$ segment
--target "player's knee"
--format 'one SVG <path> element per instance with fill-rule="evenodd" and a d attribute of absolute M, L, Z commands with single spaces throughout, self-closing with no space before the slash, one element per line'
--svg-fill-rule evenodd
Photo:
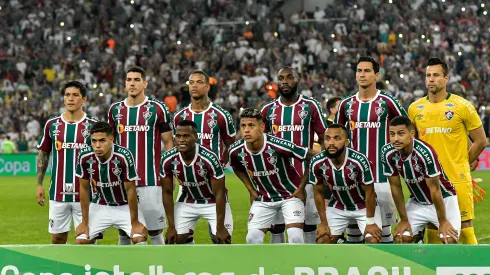
<path fill-rule="evenodd" d="M 139 245 L 148 243 L 147 242 L 147 238 L 144 236 L 135 236 L 137 237 L 133 237 L 132 240 L 133 244 L 137 244 Z"/>
<path fill-rule="evenodd" d="M 332 242 L 329 236 L 323 236 L 319 238 L 315 241 L 319 244 L 331 244 Z"/>
<path fill-rule="evenodd" d="M 365 239 L 365 243 L 370 244 L 378 244 L 379 242 L 378 240 L 373 237 L 366 237 Z"/>
<path fill-rule="evenodd" d="M 290 227 L 292 228 L 288 228 L 287 231 L 289 243 L 304 243 L 304 238 L 303 233 L 304 233 L 303 229 L 295 227 Z"/>
<path fill-rule="evenodd" d="M 159 229 L 161 230 L 156 230 L 148 231 L 148 234 L 151 236 L 157 236 L 163 232 L 163 230 Z"/>
<path fill-rule="evenodd" d="M 277 225 L 273 225 L 269 230 L 271 233 L 272 234 L 280 234 L 285 232 L 285 224 L 275 224 Z"/>
<path fill-rule="evenodd" d="M 250 229 L 247 234 L 246 239 L 247 244 L 260 244 L 264 242 L 265 233 L 259 229 Z"/>
<path fill-rule="evenodd" d="M 189 235 L 190 234 L 178 234 L 176 240 L 176 244 L 185 244 L 187 242 Z"/>
<path fill-rule="evenodd" d="M 399 243 L 406 244 L 410 244 L 414 242 L 413 237 L 412 237 L 408 235 L 398 235 L 394 237 L 394 242 L 397 244 L 401 244 Z"/>
<path fill-rule="evenodd" d="M 87 245 L 94 244 L 94 241 L 93 240 L 83 239 L 76 239 L 75 242 L 75 244 L 80 245 Z"/>
<path fill-rule="evenodd" d="M 450 237 L 448 237 L 446 238 L 447 244 L 458 244 L 458 240 L 456 240 Z M 444 243 L 444 239 L 442 238 L 440 238 L 441 243 Z"/>
<path fill-rule="evenodd" d="M 68 233 L 62 233 L 58 234 L 52 234 L 52 244 L 66 244 L 67 242 Z"/>
<path fill-rule="evenodd" d="M 317 225 L 315 225 L 305 224 L 304 227 L 303 231 L 306 232 L 312 232 L 316 231 L 317 227 Z"/>

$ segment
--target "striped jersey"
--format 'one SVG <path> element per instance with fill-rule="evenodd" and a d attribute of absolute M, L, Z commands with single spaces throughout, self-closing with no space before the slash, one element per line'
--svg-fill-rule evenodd
<path fill-rule="evenodd" d="M 375 182 L 387 182 L 387 178 L 383 173 L 380 154 L 381 147 L 389 142 L 389 124 L 392 118 L 399 116 L 407 116 L 406 112 L 397 99 L 386 93 L 378 90 L 376 96 L 368 102 L 360 101 L 358 93 L 343 100 L 339 105 L 339 109 L 334 120 L 335 122 L 346 126 L 350 131 L 350 138 L 352 148 L 366 155 L 371 162 Z"/>
<path fill-rule="evenodd" d="M 284 139 L 302 147 L 313 148 L 314 138 L 315 133 L 319 135 L 324 134 L 327 126 L 321 106 L 317 100 L 303 95 L 299 95 L 298 100 L 293 104 L 289 106 L 285 105 L 280 101 L 280 97 L 264 105 L 261 111 L 264 121 L 266 131 L 277 137 Z M 305 162 L 297 160 L 292 160 L 294 166 L 300 174 L 304 174 Z"/>
<path fill-rule="evenodd" d="M 309 180 L 311 184 L 323 184 L 332 190 L 332 197 L 328 206 L 341 210 L 353 211 L 366 208 L 365 193 L 362 187 L 374 183 L 374 179 L 370 162 L 365 155 L 351 148 L 346 148 L 346 152 L 344 162 L 341 167 L 337 169 L 330 159 L 327 156 L 326 151 L 323 151 L 313 157 L 310 170 Z"/>
<path fill-rule="evenodd" d="M 175 147 L 163 154 L 160 175 L 163 178 L 175 176 L 182 188 L 177 201 L 179 202 L 203 204 L 212 203 L 216 203 L 216 199 L 212 189 L 212 180 L 220 179 L 224 177 L 224 172 L 220 160 L 216 154 L 203 146 L 196 144 L 196 149 L 195 156 L 192 162 L 188 166 L 184 161 L 181 155 Z"/>
<path fill-rule="evenodd" d="M 230 113 L 214 103 L 210 103 L 207 109 L 198 113 L 193 111 L 190 105 L 177 112 L 174 117 L 174 124 L 175 128 L 181 120 L 193 120 L 197 125 L 198 138 L 197 142 L 201 145 L 217 154 L 222 161 L 223 157 L 223 140 L 231 138 L 236 135 L 236 130 Z"/>
<path fill-rule="evenodd" d="M 438 177 L 443 198 L 456 195 L 455 189 L 453 185 L 448 179 L 439 161 L 436 151 L 428 144 L 420 140 L 414 139 L 412 152 L 408 156 L 404 156 L 390 144 L 383 146 L 381 152 L 384 174 L 389 177 L 392 176 L 402 176 L 406 183 L 410 192 L 410 197 L 422 204 L 433 204 L 429 188 L 425 179 L 427 178 Z"/>
<path fill-rule="evenodd" d="M 67 122 L 63 117 L 63 113 L 48 120 L 45 125 L 37 147 L 44 152 L 51 153 L 51 161 L 52 173 L 49 190 L 49 196 L 50 200 L 62 202 L 79 202 L 79 180 L 75 175 L 75 170 L 77 157 L 80 150 L 90 146 L 90 128 L 98 120 L 85 113 L 83 118 L 78 122 L 73 123 Z"/>
<path fill-rule="evenodd" d="M 135 158 L 140 179 L 136 181 L 136 186 L 155 186 L 159 185 L 158 176 L 162 151 L 161 144 L 161 134 L 172 130 L 171 117 L 167 107 L 162 102 L 147 96 L 142 103 L 136 106 L 128 106 L 125 99 L 112 104 L 109 110 L 108 116 L 108 120 L 114 130 L 115 143 L 129 149 Z"/>
<path fill-rule="evenodd" d="M 267 134 L 263 134 L 264 142 L 263 148 L 257 153 L 250 152 L 246 144 L 245 140 L 242 139 L 234 143 L 230 148 L 230 165 L 234 167 L 241 166 L 246 169 L 250 177 L 251 181 L 259 195 L 258 201 L 270 202 L 273 201 L 281 201 L 291 196 L 300 185 L 301 177 L 291 163 L 289 159 L 294 158 L 304 162 L 308 152 L 307 148 L 296 145 L 286 140 L 275 137 Z"/>
<path fill-rule="evenodd" d="M 134 158 L 131 152 L 127 149 L 118 145 L 113 144 L 111 156 L 104 162 L 100 161 L 91 147 L 86 148 L 80 151 L 78 158 L 76 170 L 76 176 L 90 181 L 92 185 L 97 191 L 97 198 L 92 202 L 104 205 L 116 206 L 129 204 L 124 184 L 125 182 L 136 181 L 139 179 L 136 169 Z"/>

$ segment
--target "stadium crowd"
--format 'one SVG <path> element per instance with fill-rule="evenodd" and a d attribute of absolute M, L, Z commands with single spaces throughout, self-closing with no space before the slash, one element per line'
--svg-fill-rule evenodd
<path fill-rule="evenodd" d="M 191 71 L 201 69 L 212 76 L 211 98 L 236 118 L 240 107 L 257 107 L 276 97 L 277 71 L 284 66 L 291 65 L 301 73 L 300 92 L 324 102 L 332 96 L 346 96 L 356 91 L 355 64 L 361 54 L 370 54 L 381 63 L 379 87 L 397 97 L 405 108 L 425 93 L 425 65 L 429 56 L 441 56 L 451 69 L 449 91 L 463 95 L 481 112 L 486 133 L 489 137 L 490 63 L 490 22 L 485 1 L 361 0 L 338 0 L 324 10 L 318 8 L 312 12 L 300 11 L 286 15 L 281 12 L 289 1 L 269 0 L 232 1 L 228 0 L 104 0 L 92 1 L 58 0 L 11 0 L 0 2 L 0 125 L 0 146 L 17 152 L 34 151 L 41 127 L 49 117 L 63 111 L 63 100 L 59 90 L 67 80 L 80 80 L 90 88 L 86 112 L 100 119 L 106 119 L 108 109 L 111 103 L 125 97 L 124 84 L 125 71 L 131 66 L 138 65 L 147 70 L 149 83 L 146 93 L 166 103 L 172 113 L 190 103 L 186 81 Z"/>

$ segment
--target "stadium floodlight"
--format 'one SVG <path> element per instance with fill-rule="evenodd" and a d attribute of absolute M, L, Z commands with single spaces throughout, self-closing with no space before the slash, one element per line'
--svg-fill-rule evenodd
<path fill-rule="evenodd" d="M 248 25 L 251 23 L 248 21 L 246 21 L 245 24 Z"/>
<path fill-rule="evenodd" d="M 483 4 L 482 2 L 481 7 L 484 8 L 485 6 L 484 2 Z"/>
<path fill-rule="evenodd" d="M 63 27 L 64 26 L 64 22 L 60 22 L 60 26 Z"/>
<path fill-rule="evenodd" d="M 331 36 L 333 38 L 335 38 L 335 34 L 332 33 Z"/>
<path fill-rule="evenodd" d="M 483 14 L 484 15 L 486 16 L 487 15 L 487 11 L 484 11 Z"/>
<path fill-rule="evenodd" d="M 277 37 L 278 37 L 278 32 L 274 32 L 274 36 Z"/>
<path fill-rule="evenodd" d="M 177 42 L 178 45 L 181 45 L 181 41 L 179 39 Z"/>
<path fill-rule="evenodd" d="M 101 91 L 99 94 L 99 97 L 102 97 L 103 95 L 103 93 Z"/>
<path fill-rule="evenodd" d="M 446 2 L 444 1 L 446 0 L 441 0 L 442 3 Z"/>
<path fill-rule="evenodd" d="M 335 52 L 336 54 L 337 50 L 336 47 L 335 49 L 334 47 L 333 52 Z"/>
<path fill-rule="evenodd" d="M 403 38 L 403 34 L 400 33 L 398 36 L 400 37 L 398 38 Z"/>
<path fill-rule="evenodd" d="M 357 9 L 357 5 L 354 5 L 354 8 Z"/>
<path fill-rule="evenodd" d="M 391 0 L 389 0 L 389 3 L 392 4 L 394 2 Z"/>
<path fill-rule="evenodd" d="M 430 39 L 427 39 L 427 43 L 430 43 L 431 42 Z"/>
<path fill-rule="evenodd" d="M 68 41 L 71 41 L 71 37 L 69 35 L 67 38 Z"/>
<path fill-rule="evenodd" d="M 133 4 L 136 2 L 133 0 L 131 0 L 130 3 Z"/>
<path fill-rule="evenodd" d="M 458 56 L 461 56 L 462 54 L 463 53 L 459 51 L 458 54 Z"/>
<path fill-rule="evenodd" d="M 400 78 L 404 79 L 402 78 L 404 78 L 404 74 L 400 74 Z"/>
<path fill-rule="evenodd" d="M 27 97 L 24 97 L 23 100 L 26 101 L 27 101 Z"/>
<path fill-rule="evenodd" d="M 93 88 L 96 89 L 97 88 L 97 84 L 95 84 L 97 83 L 93 84 Z"/>
<path fill-rule="evenodd" d="M 387 85 L 391 84 L 390 83 L 389 80 L 386 80 L 385 83 Z"/>
<path fill-rule="evenodd" d="M 465 7 L 462 7 L 461 10 L 463 13 L 465 11 Z"/>
<path fill-rule="evenodd" d="M 130 28 L 134 28 L 134 24 L 130 24 Z"/>
<path fill-rule="evenodd" d="M 421 38 L 424 39 L 425 39 L 425 35 L 421 35 Z"/>

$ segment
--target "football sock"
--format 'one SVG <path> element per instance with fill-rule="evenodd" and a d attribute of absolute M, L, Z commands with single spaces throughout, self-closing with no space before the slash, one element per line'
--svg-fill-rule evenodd
<path fill-rule="evenodd" d="M 287 229 L 288 239 L 289 243 L 304 243 L 303 230 L 299 228 L 292 227 Z"/>
<path fill-rule="evenodd" d="M 262 244 L 264 241 L 265 233 L 258 229 L 252 229 L 247 232 L 246 240 L 247 244 Z"/>
<path fill-rule="evenodd" d="M 382 236 L 381 243 L 393 243 L 393 241 L 392 230 L 391 225 L 384 225 L 386 226 L 382 226 Z"/>
<path fill-rule="evenodd" d="M 466 244 L 478 244 L 478 242 L 475 235 L 473 227 L 469 227 L 465 228 L 462 228 L 460 236 L 460 239 L 461 243 Z"/>
<path fill-rule="evenodd" d="M 119 235 L 118 245 L 131 245 L 131 239 L 127 236 L 123 236 Z"/>
<path fill-rule="evenodd" d="M 427 229 L 427 240 L 429 244 L 442 244 L 441 239 L 440 241 L 438 230 L 432 229 Z"/>
<path fill-rule="evenodd" d="M 152 236 L 150 235 L 151 244 L 154 245 L 164 245 L 164 242 L 163 233 L 161 233 L 155 236 Z"/>

